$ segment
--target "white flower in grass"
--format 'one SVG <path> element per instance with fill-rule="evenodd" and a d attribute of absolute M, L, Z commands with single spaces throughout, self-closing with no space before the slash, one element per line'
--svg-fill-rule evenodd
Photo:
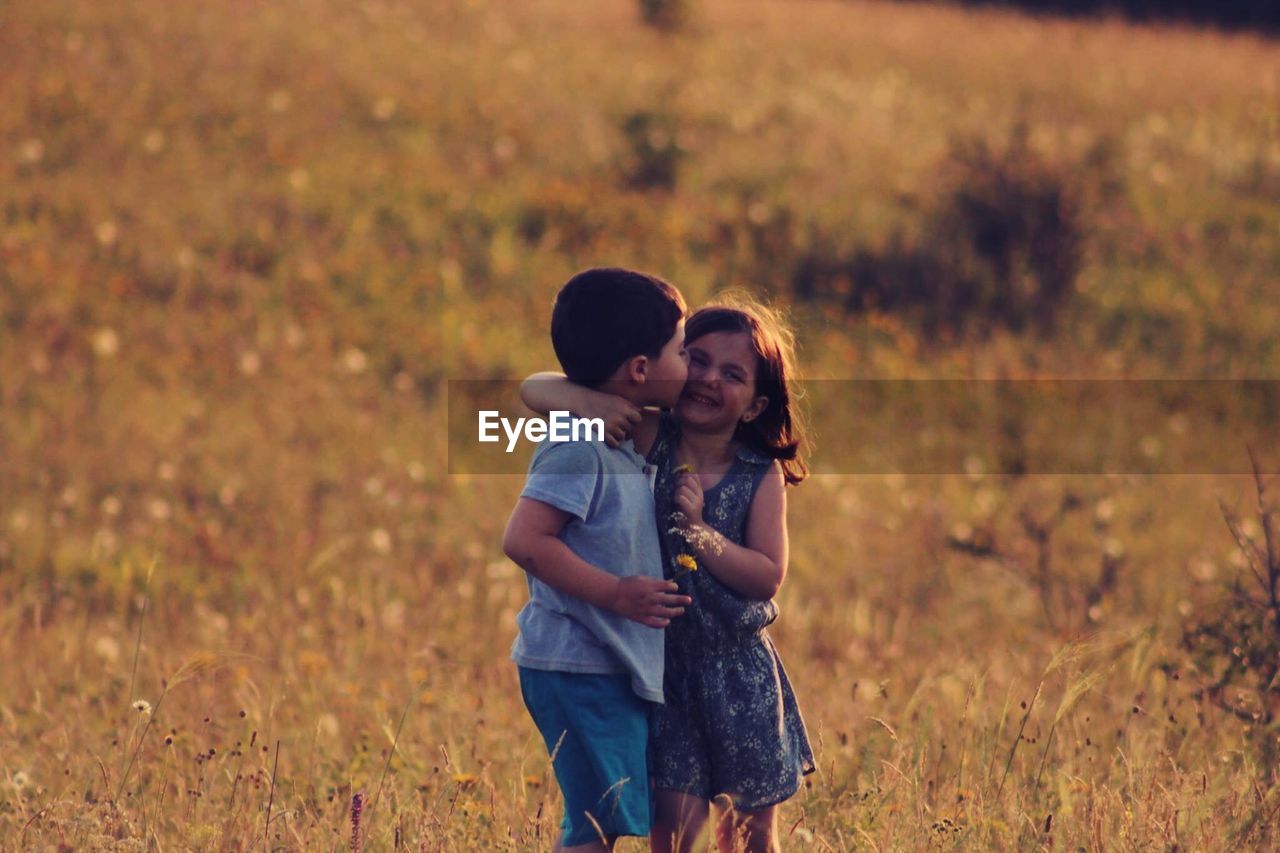
<path fill-rule="evenodd" d="M 116 355 L 119 350 L 120 344 L 119 337 L 115 330 L 105 326 L 95 332 L 92 339 L 92 346 L 96 355 L 101 358 L 110 358 Z"/>
<path fill-rule="evenodd" d="M 360 349 L 356 347 L 350 347 L 342 354 L 342 363 L 347 372 L 353 374 L 359 374 L 366 370 L 368 366 L 368 356 Z"/>

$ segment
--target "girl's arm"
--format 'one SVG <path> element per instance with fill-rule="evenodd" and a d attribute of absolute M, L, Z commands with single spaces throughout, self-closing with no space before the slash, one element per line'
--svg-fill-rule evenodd
<path fill-rule="evenodd" d="M 780 465 L 775 461 L 757 489 L 748 512 L 745 546 L 734 544 L 702 520 L 702 490 L 696 474 L 685 474 L 675 496 L 675 504 L 685 516 L 686 538 L 698 564 L 735 592 L 748 598 L 768 600 L 776 595 L 786 574 L 789 547 L 786 520 L 785 482 Z"/>
<path fill-rule="evenodd" d="M 620 396 L 584 387 L 571 382 L 563 373 L 541 372 L 525 378 L 520 387 L 521 400 L 534 411 L 544 415 L 557 410 L 567 410 L 585 418 L 601 418 L 604 422 L 606 443 L 611 447 L 616 447 L 630 435 L 634 440 L 638 452 L 646 454 L 657 432 L 658 415 L 656 411 L 644 410 Z"/>

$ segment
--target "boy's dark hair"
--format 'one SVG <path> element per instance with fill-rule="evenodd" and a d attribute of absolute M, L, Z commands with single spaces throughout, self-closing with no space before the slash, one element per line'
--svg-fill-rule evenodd
<path fill-rule="evenodd" d="M 595 387 L 607 380 L 624 361 L 638 355 L 656 358 L 673 336 L 687 309 L 682 296 L 674 286 L 655 276 L 619 268 L 595 268 L 574 275 L 559 291 L 552 311 L 551 336 L 556 356 L 569 380 L 587 387 Z"/>

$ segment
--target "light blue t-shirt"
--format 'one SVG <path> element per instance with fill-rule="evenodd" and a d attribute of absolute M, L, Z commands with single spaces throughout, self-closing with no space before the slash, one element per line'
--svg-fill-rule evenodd
<path fill-rule="evenodd" d="M 662 578 L 662 567 L 652 491 L 652 474 L 629 440 L 614 450 L 601 441 L 542 442 L 535 451 L 521 496 L 548 504 L 574 516 L 558 536 L 577 556 L 605 571 L 621 577 L 635 575 Z M 526 573 L 531 599 L 516 617 L 519 631 L 510 655 L 518 665 L 534 669 L 593 674 L 630 673 L 633 691 L 645 700 L 662 703 L 664 633 L 562 593 Z"/>

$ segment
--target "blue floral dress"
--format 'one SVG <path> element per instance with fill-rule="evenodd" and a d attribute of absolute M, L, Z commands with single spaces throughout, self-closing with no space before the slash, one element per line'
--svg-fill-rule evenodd
<path fill-rule="evenodd" d="M 779 616 L 776 603 L 741 597 L 703 568 L 690 572 L 675 562 L 680 555 L 693 552 L 675 529 L 673 496 L 677 481 L 675 451 L 680 435 L 679 422 L 664 414 L 648 460 L 656 467 L 655 499 L 666 577 L 676 579 L 682 593 L 692 598 L 692 604 L 665 629 L 665 705 L 656 706 L 650 723 L 654 786 L 709 799 L 727 793 L 739 811 L 754 811 L 785 801 L 798 791 L 802 777 L 815 769 L 814 758 L 794 693 L 777 652 L 765 629 Z M 724 478 L 704 492 L 704 521 L 735 544 L 744 544 L 750 502 L 773 461 L 743 447 Z"/>

